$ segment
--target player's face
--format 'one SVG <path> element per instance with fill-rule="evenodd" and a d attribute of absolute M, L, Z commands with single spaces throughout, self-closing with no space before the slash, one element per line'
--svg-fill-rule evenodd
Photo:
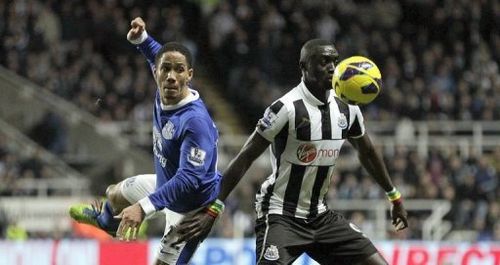
<path fill-rule="evenodd" d="M 172 105 L 177 103 L 189 95 L 189 91 L 188 84 L 193 75 L 193 69 L 189 67 L 186 58 L 182 53 L 175 51 L 170 51 L 163 53 L 157 65 L 156 73 L 155 77 L 161 98 L 162 103 L 166 105 Z"/>
<path fill-rule="evenodd" d="M 305 77 L 309 82 L 316 83 L 322 88 L 326 90 L 332 89 L 331 81 L 333 76 L 334 71 L 339 57 L 337 50 L 331 45 L 326 45 L 324 46 L 320 46 L 315 49 L 309 58 L 309 62 L 307 64 L 306 74 Z"/>

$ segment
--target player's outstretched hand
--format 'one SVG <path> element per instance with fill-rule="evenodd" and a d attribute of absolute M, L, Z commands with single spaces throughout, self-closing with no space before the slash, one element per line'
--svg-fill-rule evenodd
<path fill-rule="evenodd" d="M 396 203 L 392 204 L 391 213 L 392 223 L 396 230 L 397 231 L 403 230 L 404 229 L 408 227 L 408 221 L 407 219 L 408 215 L 406 210 L 405 210 L 402 202 L 398 202 L 400 203 Z"/>
<path fill-rule="evenodd" d="M 140 17 L 136 17 L 136 18 L 132 20 L 130 24 L 131 26 L 131 28 L 127 34 L 127 40 L 129 40 L 129 41 L 138 39 L 141 35 L 146 29 L 146 24 L 142 18 Z"/>
<path fill-rule="evenodd" d="M 140 205 L 136 203 L 122 210 L 120 214 L 114 217 L 116 219 L 121 219 L 118 229 L 116 233 L 116 237 L 121 240 L 125 240 L 128 241 L 132 240 L 136 240 L 139 228 L 144 218 L 145 214 Z"/>
<path fill-rule="evenodd" d="M 192 216 L 188 217 L 181 222 L 177 229 L 179 236 L 178 243 L 191 240 L 197 238 L 204 238 L 207 236 L 214 224 L 216 219 L 203 210 L 198 212 Z"/>

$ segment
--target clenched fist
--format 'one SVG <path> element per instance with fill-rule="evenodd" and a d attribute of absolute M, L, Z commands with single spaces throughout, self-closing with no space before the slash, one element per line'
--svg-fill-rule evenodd
<path fill-rule="evenodd" d="M 133 41 L 141 37 L 141 35 L 146 29 L 146 24 L 142 18 L 140 17 L 138 17 L 134 19 L 130 22 L 131 28 L 128 32 L 127 35 L 127 40 L 132 41 Z"/>

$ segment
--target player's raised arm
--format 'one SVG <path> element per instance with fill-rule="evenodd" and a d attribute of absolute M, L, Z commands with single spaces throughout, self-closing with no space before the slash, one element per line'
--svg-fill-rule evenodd
<path fill-rule="evenodd" d="M 127 34 L 127 40 L 133 44 L 137 46 L 137 47 L 146 58 L 153 72 L 154 72 L 155 68 L 155 57 L 162 45 L 150 36 L 148 34 L 146 30 L 146 24 L 141 17 L 137 17 L 130 22 L 131 28 Z"/>

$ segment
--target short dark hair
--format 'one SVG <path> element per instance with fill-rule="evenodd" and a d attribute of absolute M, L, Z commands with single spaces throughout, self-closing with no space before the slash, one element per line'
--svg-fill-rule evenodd
<path fill-rule="evenodd" d="M 337 50 L 336 49 L 332 42 L 328 41 L 324 39 L 311 39 L 304 44 L 301 49 L 300 56 L 300 63 L 304 63 L 309 60 L 311 53 L 316 47 L 323 46 L 333 46 L 335 50 Z"/>
<path fill-rule="evenodd" d="M 184 55 L 188 64 L 188 67 L 191 68 L 193 67 L 193 60 L 192 55 L 190 51 L 187 47 L 180 43 L 176 42 L 168 42 L 162 46 L 158 52 L 155 57 L 155 62 L 156 66 L 157 64 L 160 60 L 161 56 L 165 53 L 171 51 L 176 51 Z"/>

